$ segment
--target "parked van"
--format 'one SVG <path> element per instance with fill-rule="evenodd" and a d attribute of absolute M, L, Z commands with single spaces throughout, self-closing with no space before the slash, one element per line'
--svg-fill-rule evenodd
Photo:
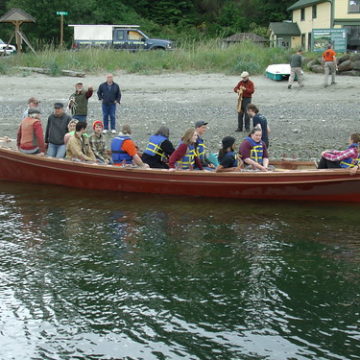
<path fill-rule="evenodd" d="M 74 28 L 74 35 L 73 48 L 76 49 L 87 47 L 105 47 L 123 50 L 137 51 L 138 50 L 172 50 L 172 41 L 160 39 L 152 39 L 150 38 L 140 30 L 138 25 L 68 25 Z"/>

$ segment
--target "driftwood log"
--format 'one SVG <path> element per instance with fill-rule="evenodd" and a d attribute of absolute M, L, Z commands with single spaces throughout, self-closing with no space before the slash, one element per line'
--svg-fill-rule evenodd
<path fill-rule="evenodd" d="M 24 71 L 29 71 L 38 73 L 42 74 L 51 75 L 51 69 L 47 68 L 29 67 L 17 67 L 17 69 Z M 70 70 L 61 70 L 59 71 L 61 75 L 73 77 L 84 77 L 87 75 L 83 72 Z"/>

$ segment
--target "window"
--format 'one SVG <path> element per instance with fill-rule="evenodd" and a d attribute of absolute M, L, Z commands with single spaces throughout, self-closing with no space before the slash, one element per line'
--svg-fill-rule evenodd
<path fill-rule="evenodd" d="M 317 17 L 317 5 L 313 5 L 312 8 L 312 19 L 316 19 Z"/>
<path fill-rule="evenodd" d="M 124 31 L 122 30 L 115 30 L 115 33 L 114 40 L 120 41 L 124 40 Z"/>
<path fill-rule="evenodd" d="M 303 34 L 301 36 L 301 47 L 304 49 L 305 48 L 306 36 L 307 35 Z"/>
<path fill-rule="evenodd" d="M 305 19 L 305 8 L 302 8 L 301 11 L 301 21 L 304 21 Z"/>
<path fill-rule="evenodd" d="M 128 31 L 128 40 L 132 40 L 137 41 L 141 40 L 143 37 L 139 32 L 135 31 Z"/>
<path fill-rule="evenodd" d="M 349 0 L 348 12 L 351 13 L 360 13 L 360 0 Z"/>
<path fill-rule="evenodd" d="M 311 51 L 312 41 L 312 34 L 310 31 L 308 34 L 308 50 Z"/>

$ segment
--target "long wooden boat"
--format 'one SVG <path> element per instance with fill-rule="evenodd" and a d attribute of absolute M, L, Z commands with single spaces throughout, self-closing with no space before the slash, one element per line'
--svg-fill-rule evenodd
<path fill-rule="evenodd" d="M 128 168 L 83 163 L 24 154 L 12 149 L 0 147 L 0 180 L 45 184 L 51 184 L 69 187 L 88 189 L 157 194 L 163 194 L 244 199 L 266 199 L 287 200 L 322 201 L 360 202 L 360 175 L 350 175 L 349 170 L 344 169 L 324 170 L 318 170 L 309 162 L 281 161 L 276 163 L 277 170 L 269 172 L 220 173 L 199 171 L 174 171 L 150 169 Z"/>

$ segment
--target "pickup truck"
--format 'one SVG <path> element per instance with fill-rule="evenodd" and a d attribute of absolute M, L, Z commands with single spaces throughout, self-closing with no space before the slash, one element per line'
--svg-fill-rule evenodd
<path fill-rule="evenodd" d="M 0 55 L 8 55 L 12 54 L 16 52 L 16 47 L 12 45 L 8 44 L 6 44 L 1 38 L 0 40 Z"/>
<path fill-rule="evenodd" d="M 150 38 L 140 30 L 138 25 L 68 25 L 74 28 L 74 39 L 72 49 L 78 49 L 86 47 L 97 47 L 112 48 L 120 50 L 128 50 L 132 51 L 143 50 L 171 50 L 173 46 L 172 41 L 161 39 L 154 39 Z"/>

